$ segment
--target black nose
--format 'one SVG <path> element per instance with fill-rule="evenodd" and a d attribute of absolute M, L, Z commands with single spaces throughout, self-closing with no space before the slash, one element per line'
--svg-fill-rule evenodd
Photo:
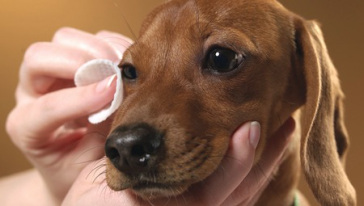
<path fill-rule="evenodd" d="M 143 123 L 133 125 L 118 127 L 111 133 L 106 142 L 105 147 L 105 151 L 106 155 L 117 169 L 125 173 L 130 174 L 136 174 L 150 171 L 155 167 L 161 155 L 162 134 L 155 129 L 151 125 Z"/>

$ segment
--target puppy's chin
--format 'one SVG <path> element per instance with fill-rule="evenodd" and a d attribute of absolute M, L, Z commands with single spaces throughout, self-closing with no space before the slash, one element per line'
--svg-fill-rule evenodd
<path fill-rule="evenodd" d="M 190 184 L 180 184 L 172 183 L 174 184 L 169 184 L 150 182 L 134 182 L 132 183 L 128 180 L 121 183 L 121 182 L 117 183 L 113 181 L 108 181 L 111 180 L 107 178 L 107 181 L 108 185 L 112 190 L 119 191 L 128 189 L 129 190 L 134 194 L 139 197 L 146 200 L 151 200 L 166 197 L 178 196 L 179 195 L 186 191 L 190 186 Z"/>
<path fill-rule="evenodd" d="M 138 196 L 142 198 L 147 200 L 151 200 L 166 197 L 170 197 L 177 196 L 181 194 L 186 191 L 189 186 L 190 185 L 178 185 L 180 186 L 175 185 L 171 186 L 172 185 L 154 184 L 150 185 L 142 183 L 131 188 L 133 193 Z"/>
<path fill-rule="evenodd" d="M 184 192 L 190 187 L 192 183 L 182 182 L 180 183 L 176 182 L 170 183 L 166 183 L 158 182 L 150 180 L 141 180 L 145 178 L 131 178 L 127 177 L 116 169 L 109 163 L 107 163 L 106 177 L 106 181 L 108 185 L 111 189 L 116 191 L 127 190 L 131 191 L 134 194 L 139 197 L 147 200 L 151 200 L 166 197 L 178 196 Z"/>

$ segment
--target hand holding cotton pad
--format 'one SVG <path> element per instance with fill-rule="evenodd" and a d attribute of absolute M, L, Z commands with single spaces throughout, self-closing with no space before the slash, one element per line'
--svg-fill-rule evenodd
<path fill-rule="evenodd" d="M 77 87 L 84 86 L 98 82 L 110 76 L 115 75 L 113 78 L 117 78 L 116 83 L 116 90 L 113 99 L 111 103 L 101 110 L 95 113 L 90 115 L 88 119 L 90 123 L 95 124 L 99 123 L 107 119 L 111 114 L 115 112 L 120 105 L 122 101 L 123 93 L 123 88 L 120 69 L 118 67 L 115 63 L 109 60 L 103 59 L 96 59 L 85 63 L 77 70 L 74 79 L 75 84 Z"/>

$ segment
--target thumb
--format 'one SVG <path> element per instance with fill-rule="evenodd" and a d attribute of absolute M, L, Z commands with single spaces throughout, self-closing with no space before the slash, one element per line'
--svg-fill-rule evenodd
<path fill-rule="evenodd" d="M 121 59 L 124 52 L 133 42 L 131 39 L 123 35 L 113 32 L 103 30 L 96 33 L 96 36 L 101 39 L 108 43 L 116 53 L 119 59 Z"/>

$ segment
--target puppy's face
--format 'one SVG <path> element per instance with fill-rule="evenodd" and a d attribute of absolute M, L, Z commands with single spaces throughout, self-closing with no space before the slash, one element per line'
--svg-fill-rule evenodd
<path fill-rule="evenodd" d="M 217 168 L 228 147 L 231 135 L 243 122 L 254 120 L 260 121 L 262 128 L 262 134 L 255 161 L 259 162 L 259 155 L 264 149 L 265 139 L 278 128 L 297 106 L 297 98 L 291 92 L 300 86 L 294 81 L 296 73 L 293 69 L 294 38 L 293 29 L 287 17 L 281 13 L 285 10 L 277 4 L 263 1 L 244 1 L 192 0 L 190 1 L 173 1 L 159 7 L 148 17 L 143 26 L 140 38 L 125 53 L 120 65 L 122 70 L 125 92 L 124 102 L 116 114 L 110 135 L 105 146 L 108 159 L 107 170 L 107 182 L 112 189 L 119 190 L 130 188 L 139 195 L 148 198 L 162 196 L 176 195 L 186 190 L 191 184 L 203 180 Z"/>

